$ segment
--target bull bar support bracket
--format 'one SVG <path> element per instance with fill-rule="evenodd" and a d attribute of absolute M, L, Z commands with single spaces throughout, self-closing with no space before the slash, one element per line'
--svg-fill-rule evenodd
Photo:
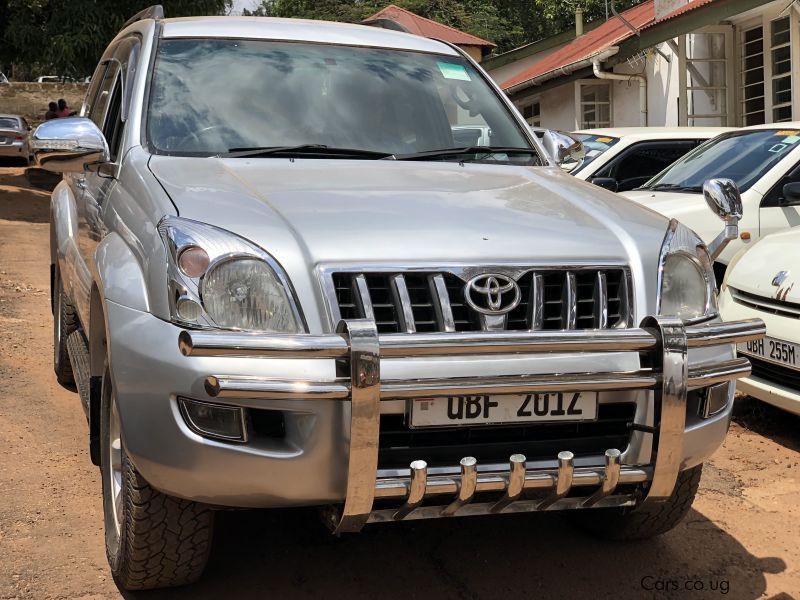
<path fill-rule="evenodd" d="M 766 333 L 762 320 L 686 325 L 678 318 L 646 317 L 639 328 L 607 330 L 404 334 L 379 335 L 373 319 L 342 320 L 333 335 L 285 335 L 211 331 L 182 331 L 178 345 L 184 356 L 269 357 L 337 360 L 337 380 L 324 382 L 279 380 L 268 378 L 208 375 L 206 392 L 213 398 L 266 398 L 349 401 L 350 420 L 345 503 L 328 510 L 327 524 L 337 533 L 359 531 L 366 523 L 410 519 L 594 507 L 628 506 L 662 502 L 671 496 L 681 467 L 688 389 L 713 385 L 749 375 L 751 366 L 745 357 L 692 367 L 688 362 L 688 348 L 726 345 L 758 339 Z M 511 455 L 508 468 L 482 470 L 472 456 L 461 460 L 461 473 L 431 472 L 422 456 L 411 464 L 407 476 L 382 476 L 378 469 L 380 400 L 471 394 L 518 394 L 561 391 L 599 391 L 645 389 L 654 390 L 653 456 L 649 465 L 620 465 L 620 448 L 606 451 L 604 468 L 576 468 L 568 448 L 559 453 L 556 469 L 527 470 L 524 455 Z M 636 352 L 648 358 L 649 367 L 630 372 L 537 375 L 525 374 L 501 377 L 388 380 L 381 379 L 380 358 L 582 352 Z M 642 485 L 646 488 L 646 496 L 614 493 L 619 485 Z M 395 508 L 375 509 L 375 501 L 401 501 Z M 495 493 L 493 502 L 473 502 L 477 494 Z M 444 496 L 444 504 L 423 506 L 425 500 Z M 533 499 L 526 497 L 526 491 L 543 490 L 546 496 Z M 575 497 L 576 488 L 591 488 L 585 497 Z"/>

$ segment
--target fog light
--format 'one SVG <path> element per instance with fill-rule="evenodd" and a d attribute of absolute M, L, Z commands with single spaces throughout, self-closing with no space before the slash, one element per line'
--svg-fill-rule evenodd
<path fill-rule="evenodd" d="M 179 316 L 186 321 L 196 321 L 202 314 L 202 308 L 198 303 L 191 299 L 183 296 L 176 301 L 176 308 Z"/>
<path fill-rule="evenodd" d="M 244 422 L 244 412 L 242 408 L 196 401 L 183 398 L 179 398 L 179 405 L 183 418 L 190 429 L 201 436 L 230 441 L 246 442 L 246 430 Z"/>
<path fill-rule="evenodd" d="M 708 418 L 717 414 L 726 408 L 728 401 L 729 382 L 712 386 L 706 389 L 699 405 L 699 416 L 702 418 Z"/>

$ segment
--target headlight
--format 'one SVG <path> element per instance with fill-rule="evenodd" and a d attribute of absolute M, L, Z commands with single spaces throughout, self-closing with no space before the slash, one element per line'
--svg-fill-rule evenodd
<path fill-rule="evenodd" d="M 659 270 L 659 292 L 658 315 L 674 316 L 690 321 L 715 316 L 717 311 L 715 284 L 713 271 L 706 246 L 694 232 L 673 220 L 670 224 L 662 249 Z"/>
<path fill-rule="evenodd" d="M 176 217 L 165 217 L 159 225 L 159 231 L 167 247 L 169 258 L 169 285 L 172 320 L 180 325 L 197 328 L 218 328 L 281 333 L 300 333 L 304 331 L 302 320 L 292 295 L 288 279 L 272 256 L 254 244 L 227 231 L 208 225 Z"/>

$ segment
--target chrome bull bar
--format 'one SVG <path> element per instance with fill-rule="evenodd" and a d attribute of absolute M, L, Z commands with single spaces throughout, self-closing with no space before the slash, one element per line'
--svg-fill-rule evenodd
<path fill-rule="evenodd" d="M 688 389 L 708 386 L 750 375 L 750 363 L 744 357 L 693 367 L 688 364 L 688 348 L 740 343 L 761 338 L 766 333 L 762 320 L 690 325 L 669 317 L 647 317 L 639 328 L 607 330 L 404 334 L 379 335 L 374 321 L 363 319 L 341 321 L 334 335 L 284 335 L 210 331 L 181 331 L 179 349 L 187 356 L 337 359 L 336 381 L 281 380 L 270 378 L 209 375 L 204 383 L 208 395 L 215 398 L 240 398 L 342 400 L 352 403 L 345 503 L 330 513 L 330 524 L 337 532 L 358 531 L 368 522 L 447 516 L 602 506 L 629 506 L 637 503 L 635 496 L 614 494 L 619 485 L 650 483 L 644 502 L 663 502 L 672 492 L 681 466 Z M 539 392 L 627 390 L 647 389 L 655 391 L 655 418 L 652 465 L 640 466 L 619 465 L 619 449 L 608 449 L 604 468 L 575 468 L 572 454 L 566 449 L 558 456 L 558 469 L 526 471 L 524 455 L 512 455 L 507 471 L 483 472 L 471 456 L 461 460 L 461 475 L 429 475 L 424 456 L 412 463 L 407 477 L 378 477 L 380 400 L 484 394 L 527 394 Z M 614 351 L 636 352 L 650 356 L 651 367 L 625 372 L 501 376 L 403 380 L 381 379 L 380 358 Z M 403 500 L 401 507 L 374 510 L 375 500 Z M 426 498 L 450 495 L 450 503 L 434 506 L 420 506 Z M 473 503 L 475 495 L 494 491 L 500 498 L 488 503 Z M 523 498 L 527 490 L 549 490 L 551 495 L 534 500 Z M 572 497 L 569 492 L 578 487 L 597 488 L 586 497 Z"/>

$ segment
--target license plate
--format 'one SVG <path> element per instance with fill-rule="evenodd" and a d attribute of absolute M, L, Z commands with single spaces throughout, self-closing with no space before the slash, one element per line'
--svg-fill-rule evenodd
<path fill-rule="evenodd" d="M 11 142 L 11 138 L 6 137 L 4 136 L 0 136 L 0 144 L 2 144 L 6 145 Z"/>
<path fill-rule="evenodd" d="M 417 398 L 412 401 L 410 423 L 412 428 L 513 423 L 518 422 L 540 422 L 587 421 L 596 420 L 598 400 L 596 392 L 565 392 L 563 393 L 542 393 L 526 395 L 481 396 L 458 396 L 435 398 Z"/>
<path fill-rule="evenodd" d="M 739 353 L 746 355 L 754 356 L 769 362 L 795 369 L 800 369 L 800 344 L 796 344 L 768 337 L 765 337 L 759 340 L 741 343 L 737 347 Z"/>

